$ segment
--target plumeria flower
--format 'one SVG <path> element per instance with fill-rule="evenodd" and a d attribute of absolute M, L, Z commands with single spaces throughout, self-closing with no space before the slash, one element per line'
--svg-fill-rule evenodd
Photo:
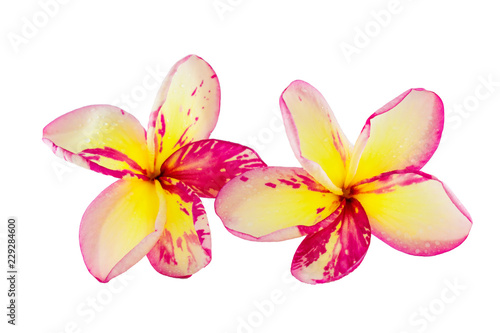
<path fill-rule="evenodd" d="M 372 233 L 392 247 L 406 253 L 419 256 L 432 256 L 451 250 L 464 241 L 472 225 L 470 215 L 447 187 L 436 178 L 420 171 L 436 150 L 442 133 L 444 118 L 443 103 L 435 93 L 421 89 L 410 89 L 391 101 L 369 117 L 353 147 L 345 137 L 325 99 L 315 88 L 303 81 L 294 81 L 282 94 L 280 104 L 287 134 L 295 155 L 303 168 L 281 167 L 269 167 L 248 171 L 227 183 L 216 197 L 216 211 L 229 231 L 242 238 L 255 241 L 279 241 L 306 235 L 293 257 L 291 269 L 293 275 L 301 281 L 312 284 L 334 281 L 352 272 L 362 261 L 368 249 Z"/>
<path fill-rule="evenodd" d="M 208 138 L 218 119 L 220 103 L 220 89 L 218 79 L 212 68 L 201 58 L 192 55 L 184 58 L 175 64 L 164 81 L 156 98 L 146 131 L 135 117 L 117 107 L 108 105 L 94 105 L 81 108 L 59 117 L 44 128 L 43 139 L 57 156 L 81 166 L 120 179 L 100 193 L 85 211 L 80 228 L 80 245 L 85 263 L 90 273 L 101 282 L 106 282 L 127 270 L 146 255 L 154 268 L 162 274 L 173 277 L 188 277 L 207 265 L 211 259 L 211 243 L 210 232 L 204 208 L 199 197 L 214 198 L 226 182 L 245 171 L 265 165 L 252 149 L 237 144 Z"/>

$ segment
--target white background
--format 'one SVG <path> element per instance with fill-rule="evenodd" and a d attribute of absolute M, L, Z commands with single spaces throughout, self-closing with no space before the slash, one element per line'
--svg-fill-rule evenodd
<path fill-rule="evenodd" d="M 411 0 L 328 1 L 205 0 L 201 1 L 71 1 L 27 0 L 0 4 L 1 39 L 0 86 L 2 160 L 1 165 L 1 218 L 4 225 L 10 215 L 19 217 L 18 327 L 6 325 L 7 284 L 4 277 L 0 283 L 1 325 L 13 332 L 242 332 L 381 332 L 388 333 L 499 331 L 498 236 L 500 229 L 498 213 L 498 129 L 500 98 L 500 21 L 493 1 L 453 1 Z M 374 238 L 363 263 L 354 273 L 336 282 L 313 286 L 297 283 L 288 272 L 292 258 L 301 238 L 277 243 L 252 243 L 229 235 L 213 211 L 213 200 L 204 199 L 212 232 L 213 262 L 189 279 L 175 279 L 159 275 L 145 258 L 113 283 L 101 284 L 88 273 L 79 251 L 78 232 L 81 216 L 90 202 L 115 179 L 70 165 L 54 156 L 41 140 L 43 126 L 62 114 L 89 104 L 119 104 L 145 125 L 159 84 L 152 73 L 163 76 L 177 60 L 193 52 L 211 63 L 221 82 L 222 98 L 220 118 L 212 137 L 252 145 L 269 165 L 298 166 L 284 133 L 278 107 L 279 95 L 293 79 L 307 80 L 325 95 L 346 135 L 353 143 L 367 118 L 377 109 L 410 87 L 422 87 L 437 92 L 445 103 L 447 117 L 444 141 L 424 170 L 447 183 L 473 216 L 474 224 L 469 237 L 459 248 L 437 257 L 424 258 L 405 255 Z M 6 227 L 0 228 L 2 270 L 6 271 Z M 349 56 L 341 50 L 349 45 L 357 51 Z"/>

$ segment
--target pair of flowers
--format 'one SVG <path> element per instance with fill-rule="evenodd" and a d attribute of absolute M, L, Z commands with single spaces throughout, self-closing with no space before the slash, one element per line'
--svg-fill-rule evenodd
<path fill-rule="evenodd" d="M 211 245 L 209 225 L 200 197 L 215 198 L 215 210 L 228 230 L 241 238 L 257 241 L 278 241 L 306 235 L 292 259 L 292 274 L 301 281 L 312 284 L 333 281 L 350 273 L 361 263 L 367 251 L 372 233 L 394 248 L 413 255 L 429 256 L 449 251 L 465 241 L 472 224 L 470 215 L 446 186 L 434 177 L 420 171 L 437 148 L 442 132 L 444 115 L 442 102 L 436 94 L 422 89 L 410 89 L 373 114 L 367 121 L 355 145 L 351 145 L 341 130 L 323 96 L 312 86 L 302 81 L 294 81 L 281 95 L 280 104 L 288 138 L 302 168 L 268 167 L 252 149 L 234 143 L 208 138 L 218 119 L 220 104 L 219 80 L 212 68 L 201 58 L 191 55 L 176 63 L 164 81 L 156 98 L 146 131 L 135 117 L 116 107 L 107 105 L 86 106 L 59 117 L 44 128 L 43 139 L 58 156 L 81 166 L 119 179 L 100 194 L 85 211 L 80 228 L 80 246 L 88 271 L 101 282 L 106 282 L 124 272 L 146 255 L 156 271 L 171 277 L 188 277 L 207 265 L 211 259 Z"/>

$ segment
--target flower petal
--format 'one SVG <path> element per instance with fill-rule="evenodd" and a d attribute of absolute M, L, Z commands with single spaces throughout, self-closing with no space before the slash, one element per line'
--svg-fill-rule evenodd
<path fill-rule="evenodd" d="M 362 207 L 358 201 L 354 199 L 350 199 L 343 208 L 342 213 L 331 219 L 331 224 L 316 233 L 307 235 L 298 248 L 294 256 L 291 270 L 293 275 L 301 281 L 311 284 L 330 282 L 339 279 L 352 272 L 362 261 L 369 247 L 371 236 L 368 219 Z"/>
<path fill-rule="evenodd" d="M 204 197 L 214 198 L 220 190 L 228 181 L 241 174 L 252 169 L 267 166 L 252 149 L 238 144 L 219 140 L 208 139 L 194 142 L 183 147 L 175 152 L 166 160 L 161 169 L 163 176 L 174 178 L 180 180 L 194 190 L 197 195 Z"/>
<path fill-rule="evenodd" d="M 385 174 L 358 185 L 353 188 L 351 192 L 362 204 L 369 218 L 373 234 L 394 248 L 409 254 L 424 256 L 436 255 L 450 250 L 461 244 L 466 238 L 472 225 L 471 217 L 460 202 L 446 186 L 433 176 L 420 172 L 411 172 L 407 173 L 399 171 Z"/>
<path fill-rule="evenodd" d="M 148 155 L 145 130 L 135 117 L 117 107 L 109 105 L 92 105 L 75 110 L 59 117 L 46 126 L 43 131 L 43 141 L 50 146 L 53 152 L 58 156 L 83 167 L 108 175 L 120 178 L 127 176 L 133 176 L 143 179 L 147 179 Z"/>
<path fill-rule="evenodd" d="M 104 190 L 89 206 L 83 216 L 80 228 L 80 245 L 84 260 L 89 272 L 101 282 L 106 282 L 127 270 L 147 254 L 157 241 L 160 236 L 166 216 L 164 194 L 158 181 L 150 182 L 134 179 L 123 179 L 117 181 Z"/>
<path fill-rule="evenodd" d="M 426 164 L 436 150 L 440 140 L 444 122 L 444 113 L 442 101 L 435 93 L 421 89 L 410 89 L 393 100 L 374 113 L 367 121 L 355 145 L 345 185 L 355 184 L 362 180 L 371 178 L 380 174 L 396 170 L 418 171 Z"/>
<path fill-rule="evenodd" d="M 226 184 L 219 193 L 215 202 L 216 212 L 230 232 L 245 239 L 259 241 L 277 241 L 301 236 L 314 230 L 313 226 L 327 217 L 340 205 L 339 197 L 314 181 L 310 175 L 301 168 L 266 167 L 249 171 L 235 178 Z"/>
<path fill-rule="evenodd" d="M 328 104 L 319 91 L 309 84 L 303 81 L 294 81 L 285 89 L 280 99 L 280 105 L 287 134 L 293 150 L 297 158 L 306 171 L 310 173 L 318 182 L 335 193 L 341 195 L 346 173 L 346 169 L 350 156 L 351 145 L 340 128 Z"/>
<path fill-rule="evenodd" d="M 188 187 L 178 180 L 167 178 L 162 178 L 161 183 L 163 188 L 166 192 L 166 222 L 160 238 L 156 244 L 147 255 L 150 262 L 157 271 L 162 274 L 173 277 L 188 277 L 207 265 L 211 259 L 211 242 L 209 226 L 205 211 L 201 201 Z"/>
<path fill-rule="evenodd" d="M 148 146 L 151 152 L 156 153 L 155 170 L 159 170 L 164 161 L 176 150 L 191 142 L 208 138 L 217 123 L 220 105 L 220 89 L 218 79 L 210 65 L 200 58 L 194 55 L 190 55 L 176 63 L 165 79 L 156 98 L 149 121 L 148 136 Z"/>

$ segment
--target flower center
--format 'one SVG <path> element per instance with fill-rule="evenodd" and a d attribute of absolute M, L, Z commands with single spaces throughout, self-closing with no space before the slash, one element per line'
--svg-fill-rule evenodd
<path fill-rule="evenodd" d="M 155 171 L 151 172 L 148 172 L 148 178 L 152 180 L 157 179 L 159 177 L 160 173 L 158 170 L 158 172 L 154 172 Z"/>
<path fill-rule="evenodd" d="M 161 170 L 156 170 L 153 168 L 148 168 L 147 171 L 147 177 L 151 180 L 157 179 L 160 175 L 161 174 Z"/>
<path fill-rule="evenodd" d="M 343 188 L 342 190 L 343 192 L 342 196 L 347 199 L 351 197 L 350 191 L 351 191 L 350 187 L 346 188 Z"/>

